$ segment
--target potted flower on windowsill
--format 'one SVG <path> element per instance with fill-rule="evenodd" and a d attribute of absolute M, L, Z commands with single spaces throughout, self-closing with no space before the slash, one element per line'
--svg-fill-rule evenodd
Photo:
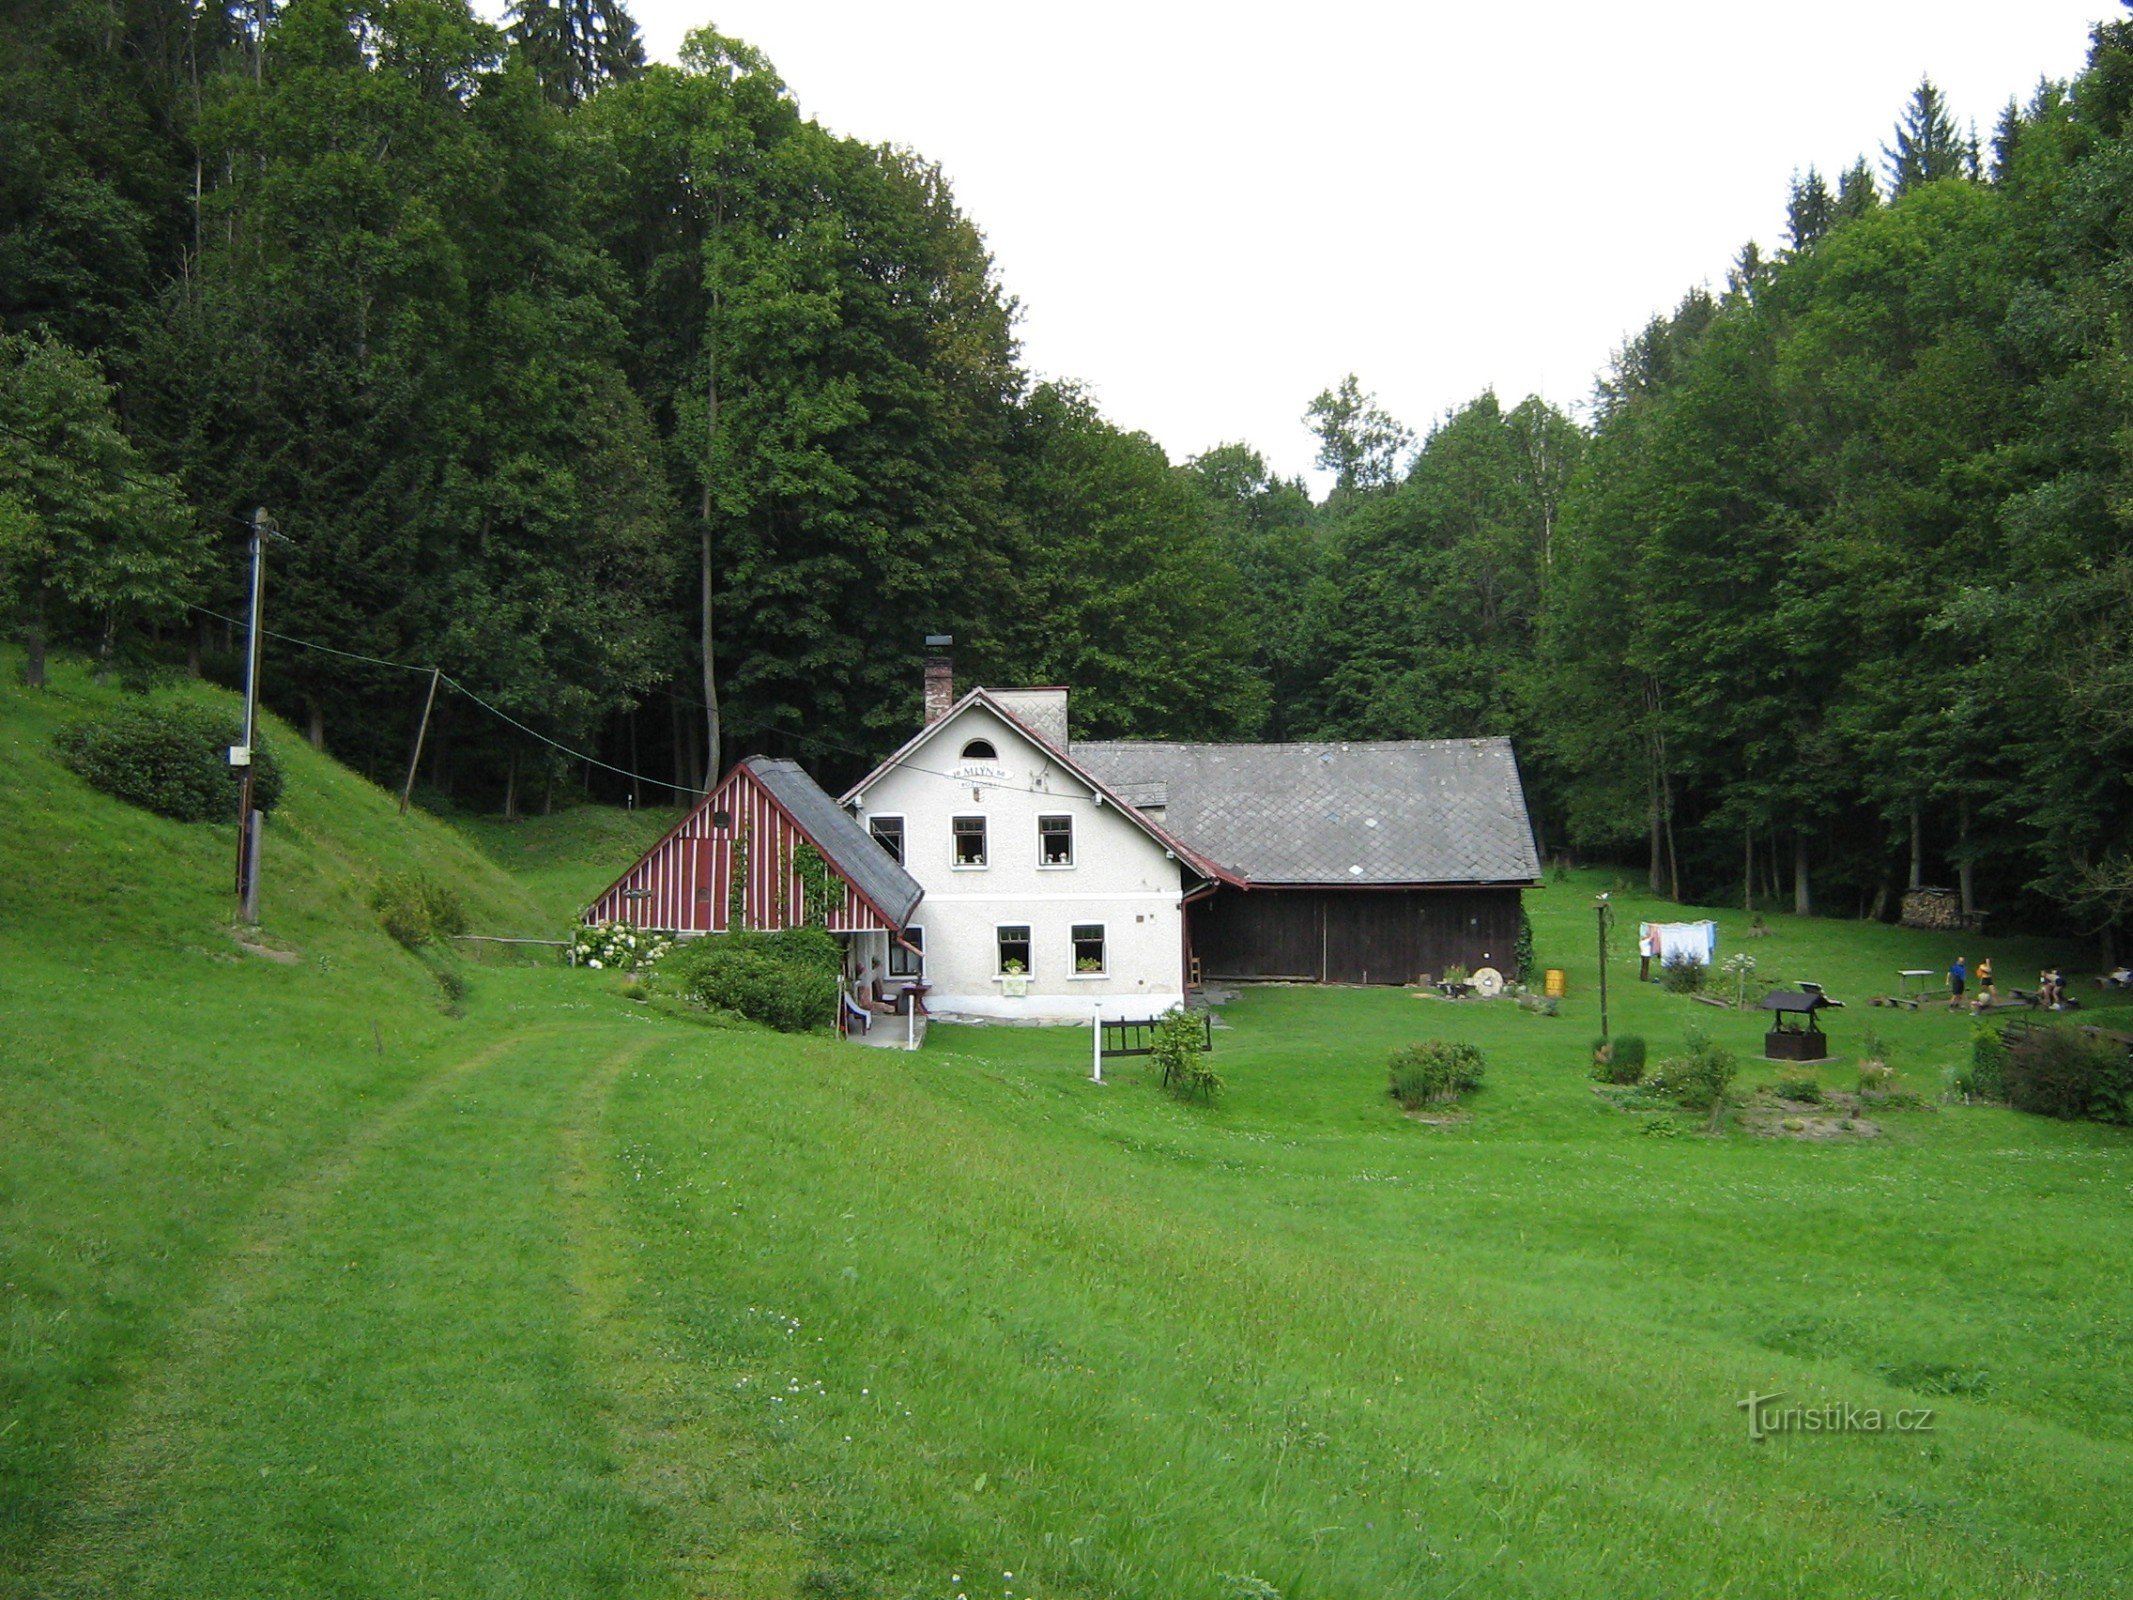
<path fill-rule="evenodd" d="M 1076 970 L 1078 974 L 1086 976 L 1102 975 L 1104 965 L 1100 959 L 1093 957 L 1083 957 L 1076 962 Z"/>
<path fill-rule="evenodd" d="M 1000 978 L 1003 997 L 1025 997 L 1027 992 L 1027 976 L 1024 964 L 1020 961 L 1011 959 L 1003 963 Z"/>

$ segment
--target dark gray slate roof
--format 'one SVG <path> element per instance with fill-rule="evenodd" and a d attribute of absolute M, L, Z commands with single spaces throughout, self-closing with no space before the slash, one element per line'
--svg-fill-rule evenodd
<path fill-rule="evenodd" d="M 901 933 L 923 895 L 923 888 L 865 830 L 795 762 L 752 755 L 741 764 L 786 809 L 814 841 L 834 868 L 880 909 Z"/>
<path fill-rule="evenodd" d="M 1070 754 L 1096 777 L 1124 794 L 1160 784 L 1166 797 L 1163 825 L 1183 841 L 1254 884 L 1396 884 L 1520 883 L 1538 880 L 1539 866 L 1515 757 L 1508 738 L 1467 740 L 1270 744 L 1193 744 L 1131 741 L 1073 743 Z"/>

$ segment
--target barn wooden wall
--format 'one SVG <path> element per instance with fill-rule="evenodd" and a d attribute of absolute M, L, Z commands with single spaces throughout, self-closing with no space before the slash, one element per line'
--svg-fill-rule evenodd
<path fill-rule="evenodd" d="M 1375 889 L 1262 889 L 1224 889 L 1190 907 L 1189 937 L 1205 978 L 1285 978 L 1342 983 L 1408 983 L 1424 970 L 1437 977 L 1455 962 L 1472 970 L 1489 964 L 1511 979 L 1521 895 L 1517 888 L 1421 890 Z"/>
<path fill-rule="evenodd" d="M 804 920 L 802 888 L 792 863 L 794 849 L 807 838 L 745 770 L 737 768 L 712 794 L 587 911 L 588 922 L 619 921 L 666 932 L 727 932 L 736 839 L 745 839 L 745 924 L 749 929 L 772 930 L 800 925 Z M 887 926 L 847 883 L 843 905 L 833 908 L 824 925 L 831 931 L 879 930 Z M 715 827 L 714 818 L 722 811 L 731 816 L 728 828 Z"/>

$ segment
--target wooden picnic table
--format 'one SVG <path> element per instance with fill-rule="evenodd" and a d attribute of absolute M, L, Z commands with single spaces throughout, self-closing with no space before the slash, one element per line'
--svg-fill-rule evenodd
<path fill-rule="evenodd" d="M 1911 1009 L 1918 1009 L 1926 999 L 1935 994 L 1941 986 L 1936 981 L 1941 975 L 1930 969 L 1899 969 L 1899 987 L 1898 1004 Z"/>

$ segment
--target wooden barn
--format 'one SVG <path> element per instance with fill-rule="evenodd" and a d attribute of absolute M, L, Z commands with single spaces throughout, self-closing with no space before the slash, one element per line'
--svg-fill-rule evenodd
<path fill-rule="evenodd" d="M 1186 937 L 1198 978 L 1399 984 L 1458 965 L 1515 977 L 1522 890 L 1539 881 L 1539 864 L 1515 756 L 1507 738 L 1261 744 L 1073 741 L 1072 758 L 1218 868 L 1221 881 L 1188 898 Z"/>
<path fill-rule="evenodd" d="M 617 921 L 680 935 L 789 928 L 813 921 L 837 934 L 878 934 L 900 939 L 923 893 L 918 883 L 795 763 L 754 755 L 733 768 L 716 789 L 587 908 L 586 923 Z"/>

